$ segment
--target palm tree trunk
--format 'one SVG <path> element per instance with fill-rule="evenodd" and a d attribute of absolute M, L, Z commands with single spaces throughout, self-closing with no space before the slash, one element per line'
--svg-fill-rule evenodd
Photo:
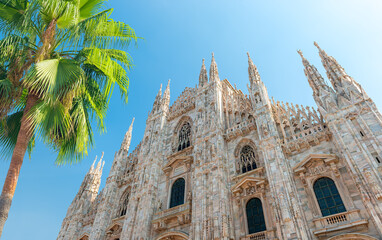
<path fill-rule="evenodd" d="M 28 114 L 32 107 L 37 103 L 38 97 L 32 94 L 29 94 L 21 121 L 20 129 L 18 135 L 16 143 L 11 160 L 10 166 L 7 174 L 0 198 L 0 236 L 1 238 L 2 231 L 10 209 L 13 197 L 16 187 L 20 171 L 27 148 L 32 135 L 32 131 L 30 121 L 28 121 Z"/>

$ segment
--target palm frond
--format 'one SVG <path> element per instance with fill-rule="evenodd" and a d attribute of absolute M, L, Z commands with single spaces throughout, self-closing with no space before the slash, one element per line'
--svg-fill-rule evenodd
<path fill-rule="evenodd" d="M 36 26 L 36 20 L 38 13 L 39 6 L 38 1 L 34 0 L 0 0 L 0 31 L 6 36 L 12 33 L 17 33 L 24 36 L 31 36 L 38 35 L 38 29 Z"/>
<path fill-rule="evenodd" d="M 3 118 L 0 122 L 0 157 L 3 158 L 8 158 L 12 155 L 14 148 L 16 144 L 17 138 L 20 128 L 21 123 L 21 119 L 23 115 L 23 111 L 19 111 L 9 115 L 4 119 Z M 31 153 L 34 145 L 34 135 L 28 145 L 28 152 Z"/>
<path fill-rule="evenodd" d="M 50 60 L 41 61 L 34 65 L 26 77 L 24 81 L 24 86 L 38 95 L 42 98 L 47 99 L 48 97 L 52 97 L 56 99 L 63 99 L 66 95 L 79 87 L 84 78 L 84 72 L 79 64 L 75 60 L 71 59 L 48 59 Z"/>
<path fill-rule="evenodd" d="M 80 21 L 81 21 L 90 17 L 97 13 L 103 6 L 105 1 L 106 0 L 80 0 L 79 7 L 80 17 Z"/>
<path fill-rule="evenodd" d="M 83 55 L 86 59 L 84 62 L 85 64 L 92 65 L 102 72 L 107 77 L 105 82 L 103 83 L 103 87 L 102 92 L 110 99 L 115 84 L 118 84 L 122 98 L 127 102 L 127 95 L 128 91 L 129 81 L 126 70 L 109 56 L 107 51 L 104 51 L 104 49 L 93 48 L 91 49 L 86 49 L 83 51 Z"/>
<path fill-rule="evenodd" d="M 27 115 L 27 120 L 32 124 L 30 129 L 32 137 L 28 145 L 28 153 L 30 154 L 34 146 L 36 139 L 40 139 L 55 150 L 58 154 L 56 164 L 73 163 L 82 159 L 93 145 L 93 133 L 91 121 L 95 120 L 98 128 L 101 132 L 105 131 L 105 119 L 110 99 L 115 85 L 119 88 L 122 98 L 127 101 L 129 82 L 127 72 L 134 66 L 131 56 L 124 51 L 119 49 L 127 47 L 132 42 L 136 42 L 138 38 L 132 28 L 127 24 L 110 19 L 112 9 L 101 11 L 106 0 L 0 0 L 0 32 L 5 37 L 0 40 L 0 102 L 0 107 L 7 110 L 0 114 L 0 154 L 11 153 L 16 142 L 22 116 L 29 93 L 36 95 L 40 98 Z"/>
<path fill-rule="evenodd" d="M 41 101 L 33 107 L 27 117 L 28 121 L 30 121 L 31 127 L 40 138 L 47 144 L 54 144 L 58 142 L 62 139 L 64 139 L 70 135 L 72 123 L 69 113 L 63 104 L 59 101 Z"/>
<path fill-rule="evenodd" d="M 64 28 L 69 27 L 77 23 L 79 19 L 79 15 L 78 10 L 77 1 L 54 0 L 40 0 L 40 6 L 41 6 L 40 10 L 43 21 L 48 24 L 55 19 L 59 28 Z"/>
<path fill-rule="evenodd" d="M 72 131 L 69 137 L 62 139 L 57 147 L 58 155 L 56 162 L 56 164 L 72 163 L 80 160 L 83 156 L 87 155 L 88 150 L 93 144 L 93 133 L 90 122 L 90 118 L 85 98 L 77 98 L 73 104 L 73 108 L 71 111 L 71 117 L 73 125 Z"/>

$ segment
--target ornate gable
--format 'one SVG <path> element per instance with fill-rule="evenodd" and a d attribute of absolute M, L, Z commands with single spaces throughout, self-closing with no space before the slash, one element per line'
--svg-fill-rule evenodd
<path fill-rule="evenodd" d="M 251 177 L 247 176 L 234 185 L 231 189 L 232 193 L 236 196 L 244 196 L 251 195 L 257 192 L 262 192 L 264 191 L 267 180 L 263 178 Z"/>
<path fill-rule="evenodd" d="M 185 89 L 170 108 L 169 113 L 168 120 L 171 120 L 195 108 L 195 101 L 196 89 L 187 87 Z"/>

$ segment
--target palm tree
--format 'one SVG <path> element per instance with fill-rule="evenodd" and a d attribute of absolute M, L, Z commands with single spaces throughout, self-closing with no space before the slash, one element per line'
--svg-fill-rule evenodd
<path fill-rule="evenodd" d="M 9 168 L 0 198 L 0 237 L 9 211 L 20 171 L 26 151 L 32 151 L 36 137 L 57 152 L 56 164 L 61 164 L 77 162 L 86 155 L 93 142 L 92 119 L 97 122 L 97 127 L 101 132 L 105 130 L 104 121 L 109 101 L 115 85 L 119 88 L 123 100 L 127 102 L 128 79 L 127 72 L 132 67 L 132 59 L 123 49 L 137 39 L 134 30 L 124 23 L 110 19 L 111 9 L 104 10 L 104 0 L 0 0 L 0 31 L 4 37 L 0 42 L 0 140 L 2 157 L 12 156 Z"/>

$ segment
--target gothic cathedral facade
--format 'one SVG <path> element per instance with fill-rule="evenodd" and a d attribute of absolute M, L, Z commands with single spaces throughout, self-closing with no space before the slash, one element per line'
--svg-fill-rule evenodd
<path fill-rule="evenodd" d="M 126 134 L 120 149 L 116 154 L 105 187 L 99 191 L 102 168 L 102 159 L 89 170 L 63 221 L 57 240 L 151 240 L 222 239 L 226 240 L 301 239 L 359 239 L 363 240 L 382 239 L 382 117 L 374 103 L 368 96 L 359 83 L 349 76 L 333 57 L 329 56 L 315 43 L 331 84 L 327 84 L 316 68 L 307 61 L 300 51 L 305 74 L 312 89 L 318 109 L 274 101 L 270 99 L 256 67 L 248 54 L 249 92 L 248 96 L 225 80 L 220 80 L 217 66 L 213 55 L 208 78 L 204 61 L 201 69 L 198 87 L 185 89 L 171 107 L 169 83 L 163 94 L 159 91 L 147 120 L 145 132 L 141 142 L 132 152 L 128 153 L 132 132 L 132 123 Z"/>

